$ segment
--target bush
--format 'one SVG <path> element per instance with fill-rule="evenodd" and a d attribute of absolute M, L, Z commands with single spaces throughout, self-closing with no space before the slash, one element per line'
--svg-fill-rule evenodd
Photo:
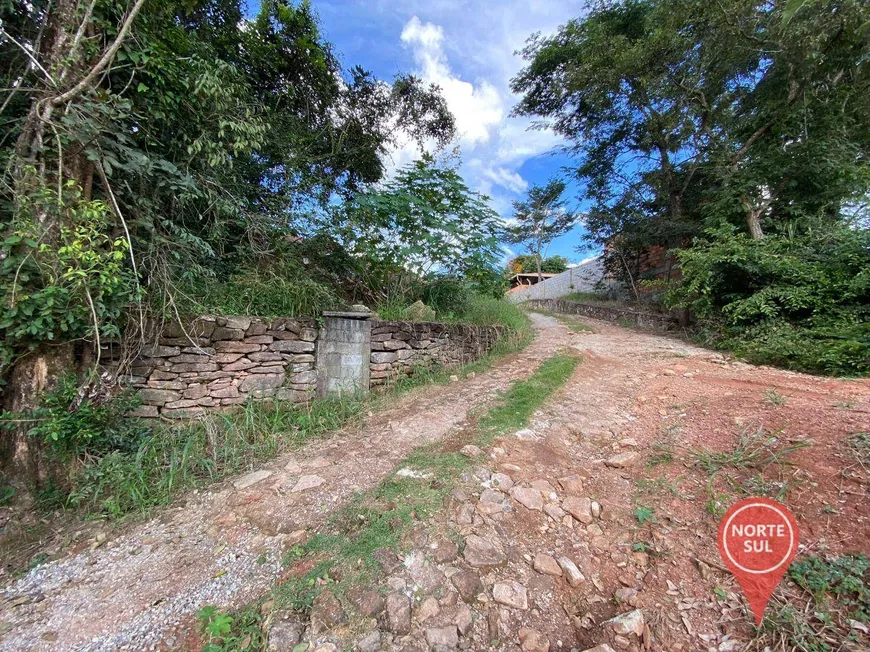
<path fill-rule="evenodd" d="M 427 283 L 422 292 L 422 301 L 437 312 L 437 314 L 461 314 L 465 311 L 469 296 L 469 291 L 462 280 L 454 277 L 440 276 Z"/>
<path fill-rule="evenodd" d="M 28 428 L 28 435 L 40 439 L 47 446 L 50 456 L 66 461 L 79 457 L 103 455 L 112 451 L 133 452 L 150 432 L 149 426 L 141 420 L 125 418 L 125 414 L 141 403 L 133 391 L 127 390 L 114 394 L 96 383 L 81 384 L 75 374 L 66 374 L 59 379 L 55 388 L 42 396 L 38 407 L 24 414 L 4 413 L 0 420 L 10 426 L 22 423 Z"/>
<path fill-rule="evenodd" d="M 802 235 L 771 235 L 759 240 L 723 231 L 710 234 L 712 238 L 679 253 L 683 276 L 683 284 L 668 297 L 672 304 L 689 307 L 699 319 L 714 343 L 730 349 L 754 362 L 778 365 L 808 372 L 849 375 L 870 373 L 870 232 L 860 228 L 838 227 L 822 231 L 809 230 Z"/>

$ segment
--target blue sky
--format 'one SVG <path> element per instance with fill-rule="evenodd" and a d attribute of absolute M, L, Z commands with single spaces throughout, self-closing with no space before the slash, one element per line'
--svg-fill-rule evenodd
<path fill-rule="evenodd" d="M 494 208 L 505 218 L 510 217 L 512 200 L 520 198 L 531 183 L 544 183 L 570 161 L 564 155 L 552 155 L 562 141 L 549 131 L 528 131 L 529 119 L 508 117 L 517 99 L 509 90 L 509 81 L 522 66 L 522 59 L 515 54 L 533 32 L 552 33 L 568 19 L 584 13 L 585 0 L 312 0 L 322 22 L 325 37 L 334 44 L 346 68 L 357 64 L 388 80 L 400 72 L 411 72 L 440 86 L 456 118 L 462 162 L 461 172 L 469 186 L 492 197 Z M 589 255 L 577 252 L 582 226 L 552 244 L 547 254 L 561 254 L 576 263 Z M 392 165 L 398 167 L 416 158 L 416 148 L 409 144 L 393 153 Z"/>

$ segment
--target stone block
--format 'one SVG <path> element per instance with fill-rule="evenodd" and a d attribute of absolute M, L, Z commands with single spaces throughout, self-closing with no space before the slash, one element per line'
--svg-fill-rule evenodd
<path fill-rule="evenodd" d="M 158 389 L 140 389 L 137 393 L 142 402 L 146 404 L 157 405 L 162 405 L 168 402 L 179 400 L 181 397 L 181 393 L 177 391 Z"/>
<path fill-rule="evenodd" d="M 217 326 L 212 336 L 212 340 L 216 342 L 218 341 L 241 340 L 244 338 L 245 334 L 244 330 L 240 329 L 230 328 L 219 326 Z"/>
<path fill-rule="evenodd" d="M 305 353 L 314 351 L 315 345 L 311 342 L 296 340 L 278 340 L 269 345 L 269 350 L 273 351 L 295 353 Z"/>
<path fill-rule="evenodd" d="M 237 387 L 233 385 L 229 385 L 227 386 L 218 388 L 210 389 L 209 393 L 212 397 L 221 399 L 226 398 L 235 398 L 239 396 L 239 391 Z"/>
<path fill-rule="evenodd" d="M 281 363 L 266 363 L 262 366 L 254 367 L 248 370 L 248 373 L 253 374 L 266 374 L 283 373 L 284 369 L 283 362 Z"/>
<path fill-rule="evenodd" d="M 253 353 L 261 350 L 262 346 L 258 344 L 248 343 L 237 341 L 222 341 L 220 342 L 216 342 L 214 346 L 218 352 L 237 353 Z"/>
<path fill-rule="evenodd" d="M 283 373 L 281 374 L 261 374 L 249 376 L 240 381 L 238 389 L 242 392 L 252 392 L 258 390 L 263 390 L 276 389 L 284 383 L 285 377 Z"/>
<path fill-rule="evenodd" d="M 246 330 L 246 337 L 257 336 L 266 334 L 267 328 L 267 324 L 260 320 L 252 320 L 251 324 Z"/>
<path fill-rule="evenodd" d="M 267 335 L 259 335 L 255 336 L 245 337 L 244 341 L 249 343 L 262 344 L 271 344 L 274 340 L 273 336 Z"/>
<path fill-rule="evenodd" d="M 184 391 L 183 396 L 186 399 L 201 399 L 209 394 L 209 390 L 205 385 L 201 384 L 192 384 Z"/>
<path fill-rule="evenodd" d="M 261 351 L 259 352 L 252 353 L 247 356 L 249 360 L 257 362 L 283 361 L 283 356 L 281 353 L 270 351 Z"/>
<path fill-rule="evenodd" d="M 204 346 L 206 347 L 181 347 L 181 354 L 193 354 L 209 356 L 213 356 L 217 353 L 213 347 Z"/>
<path fill-rule="evenodd" d="M 225 371 L 234 372 L 250 370 L 260 364 L 256 362 L 252 362 L 249 358 L 242 358 L 230 364 L 223 365 L 222 368 Z"/>
<path fill-rule="evenodd" d="M 187 389 L 187 383 L 176 380 L 169 380 L 165 381 L 157 380 L 148 380 L 146 384 L 146 388 L 181 391 Z"/>
<path fill-rule="evenodd" d="M 376 352 L 371 354 L 371 362 L 376 364 L 389 363 L 394 363 L 397 359 L 397 354 L 393 352 Z"/>
<path fill-rule="evenodd" d="M 193 372 L 198 373 L 219 371 L 219 364 L 211 363 L 188 364 L 184 363 L 175 365 L 170 369 L 174 372 L 179 373 L 184 373 Z"/>
<path fill-rule="evenodd" d="M 180 347 L 174 346 L 150 345 L 146 345 L 141 349 L 140 354 L 143 357 L 153 357 L 157 358 L 162 357 L 170 357 L 178 355 L 181 351 Z"/>
<path fill-rule="evenodd" d="M 164 409 L 168 409 L 187 408 L 193 407 L 197 405 L 197 400 L 182 399 L 177 401 L 169 402 L 164 405 Z"/>
<path fill-rule="evenodd" d="M 383 342 L 383 346 L 384 350 L 391 351 L 396 351 L 400 349 L 405 349 L 409 348 L 409 344 L 405 341 L 396 339 L 392 339 Z"/>
<path fill-rule="evenodd" d="M 294 374 L 291 379 L 294 384 L 311 384 L 316 383 L 317 379 L 317 373 L 314 371 L 307 371 Z"/>
<path fill-rule="evenodd" d="M 168 359 L 171 364 L 193 363 L 196 364 L 213 362 L 212 361 L 211 357 L 207 355 L 189 354 L 183 354 Z"/>
<path fill-rule="evenodd" d="M 226 364 L 233 363 L 241 358 L 246 354 L 242 353 L 231 353 L 221 352 L 212 357 L 210 361 L 215 362 L 221 364 Z M 256 355 L 256 353 L 252 353 L 251 356 Z"/>
<path fill-rule="evenodd" d="M 222 326 L 229 329 L 246 331 L 251 325 L 253 318 L 241 316 L 228 316 L 226 317 L 221 317 L 217 318 L 217 322 L 218 326 Z"/>
<path fill-rule="evenodd" d="M 317 330 L 313 328 L 306 327 L 299 330 L 299 339 L 305 341 L 310 342 L 314 342 L 317 338 Z"/>
<path fill-rule="evenodd" d="M 197 406 L 196 407 L 169 409 L 164 408 L 161 412 L 161 416 L 164 416 L 168 418 L 177 419 L 194 418 L 205 414 L 205 408 Z"/>
<path fill-rule="evenodd" d="M 142 405 L 126 413 L 126 416 L 132 418 L 156 418 L 159 414 L 159 407 L 152 405 Z"/>

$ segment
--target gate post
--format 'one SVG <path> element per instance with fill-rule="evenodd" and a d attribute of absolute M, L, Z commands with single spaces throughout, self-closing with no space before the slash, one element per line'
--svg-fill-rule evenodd
<path fill-rule="evenodd" d="M 352 394 L 369 392 L 370 384 L 371 331 L 370 312 L 334 311 L 323 311 L 323 323 L 318 338 L 316 362 L 317 368 L 317 394 L 320 398 L 333 394 Z"/>

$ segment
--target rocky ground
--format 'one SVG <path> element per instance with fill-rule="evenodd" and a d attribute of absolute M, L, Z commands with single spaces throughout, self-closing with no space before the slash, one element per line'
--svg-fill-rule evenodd
<path fill-rule="evenodd" d="M 458 447 L 472 414 L 515 380 L 528 376 L 540 362 L 566 346 L 584 355 L 573 377 L 534 417 L 528 427 L 495 440 L 489 448 L 460 447 L 471 463 L 441 508 L 414 527 L 401 554 L 382 548 L 374 555 L 381 572 L 375 585 L 351 587 L 340 594 L 325 585 L 308 613 L 269 612 L 269 650 L 521 650 L 525 652 L 555 650 L 740 650 L 759 645 L 735 582 L 720 566 L 714 538 L 722 509 L 747 494 L 773 495 L 791 507 L 799 520 L 803 554 L 870 552 L 870 504 L 866 471 L 847 442 L 870 425 L 870 383 L 824 379 L 743 364 L 671 338 L 642 334 L 592 320 L 593 333 L 573 333 L 550 318 L 536 316 L 536 340 L 527 350 L 472 378 L 405 397 L 388 412 L 372 416 L 359 430 L 339 433 L 228 484 L 195 495 L 153 520 L 35 570 L 2 591 L 2 649 L 179 649 L 199 647 L 192 614 L 206 603 L 232 609 L 257 598 L 271 586 L 307 569 L 280 566 L 280 554 L 329 526 L 328 515 L 396 470 L 396 464 L 418 445 L 436 442 Z M 747 449 L 758 451 L 757 464 L 737 469 L 708 453 Z M 869 649 L 870 639 L 860 629 L 838 649 Z"/>

